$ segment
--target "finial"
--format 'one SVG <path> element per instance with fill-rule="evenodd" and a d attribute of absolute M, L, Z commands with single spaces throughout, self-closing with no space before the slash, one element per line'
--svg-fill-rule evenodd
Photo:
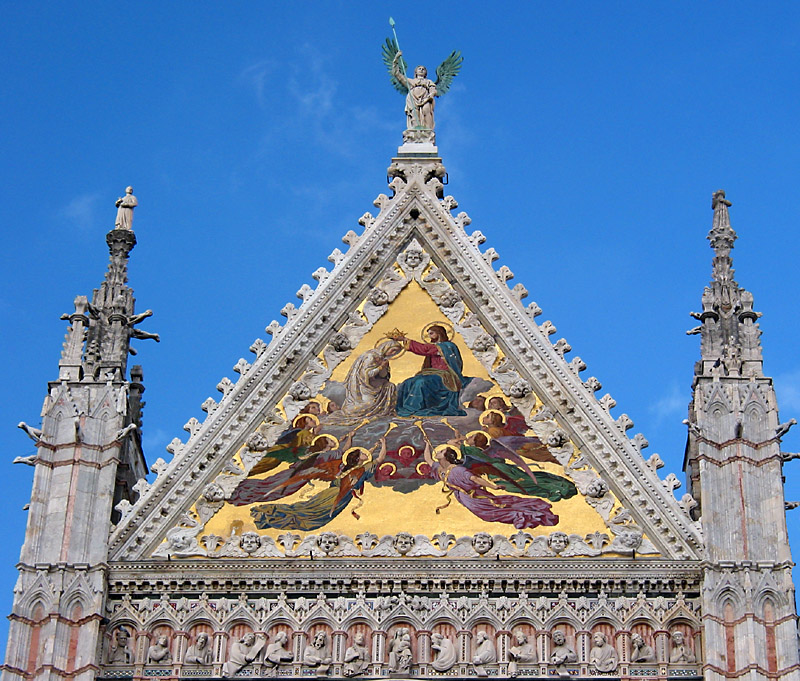
<path fill-rule="evenodd" d="M 449 90 L 453 80 L 460 70 L 463 59 L 459 51 L 453 51 L 436 70 L 437 81 L 429 80 L 427 69 L 423 66 L 417 66 L 412 77 L 406 76 L 407 64 L 399 47 L 394 26 L 394 21 L 390 19 L 390 24 L 394 33 L 394 38 L 387 38 L 382 48 L 383 60 L 388 70 L 393 86 L 402 94 L 406 95 L 405 111 L 407 118 L 407 128 L 404 138 L 405 142 L 434 144 L 434 116 L 435 98 L 442 96 Z"/>
<path fill-rule="evenodd" d="M 732 205 L 730 201 L 726 199 L 725 191 L 720 189 L 714 192 L 712 196 L 712 207 L 714 214 L 711 230 L 707 238 L 709 239 L 711 247 L 714 248 L 718 256 L 727 256 L 734 245 L 737 236 L 731 225 L 728 211 L 728 207 Z"/>
<path fill-rule="evenodd" d="M 133 190 L 132 186 L 127 186 L 125 192 L 125 196 L 118 198 L 115 204 L 118 209 L 115 224 L 116 229 L 132 231 L 133 213 L 134 209 L 138 204 L 137 198 L 133 194 Z"/>

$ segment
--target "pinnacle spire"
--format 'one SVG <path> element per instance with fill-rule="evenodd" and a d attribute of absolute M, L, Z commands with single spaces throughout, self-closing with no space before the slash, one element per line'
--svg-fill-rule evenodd
<path fill-rule="evenodd" d="M 729 209 L 731 203 L 722 189 L 712 194 L 713 219 L 711 229 L 707 237 L 714 252 L 712 263 L 712 280 L 705 289 L 702 298 L 703 312 L 690 314 L 703 323 L 686 333 L 701 334 L 701 347 L 702 361 L 698 364 L 697 375 L 762 375 L 761 360 L 760 329 L 756 321 L 761 315 L 753 310 L 753 295 L 735 282 L 731 254 L 737 235 L 730 223 Z"/>

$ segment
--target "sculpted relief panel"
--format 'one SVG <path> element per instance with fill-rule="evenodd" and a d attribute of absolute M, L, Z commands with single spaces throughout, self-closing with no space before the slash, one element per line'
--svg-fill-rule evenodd
<path fill-rule="evenodd" d="M 700 618 L 697 601 L 683 596 L 647 598 L 643 592 L 635 598 L 598 596 L 514 597 L 488 594 L 421 596 L 398 592 L 393 595 L 357 596 L 276 597 L 253 599 L 242 593 L 238 599 L 200 597 L 196 600 L 162 598 L 157 601 L 124 599 L 112 606 L 105 641 L 105 676 L 165 676 L 177 667 L 179 676 L 265 677 L 282 676 L 347 677 L 430 677 L 456 675 L 461 677 L 626 676 L 660 677 L 698 674 Z"/>

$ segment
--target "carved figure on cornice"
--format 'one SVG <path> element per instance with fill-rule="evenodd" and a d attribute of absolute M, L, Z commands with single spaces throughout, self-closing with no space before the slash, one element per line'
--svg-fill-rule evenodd
<path fill-rule="evenodd" d="M 457 651 L 455 645 L 450 639 L 439 633 L 433 633 L 431 637 L 431 649 L 434 651 L 435 655 L 430 665 L 437 671 L 442 672 L 447 672 L 454 666 L 457 661 Z"/>
<path fill-rule="evenodd" d="M 523 632 L 519 631 L 513 635 L 515 645 L 509 649 L 509 660 L 508 671 L 510 676 L 516 676 L 518 672 L 518 663 L 538 663 L 538 657 L 534 643 L 529 643 L 528 637 Z"/>
<path fill-rule="evenodd" d="M 488 672 L 483 665 L 497 662 L 497 654 L 494 642 L 485 631 L 479 631 L 476 636 L 474 653 L 472 657 L 472 662 L 477 676 L 482 677 L 488 676 Z"/>
<path fill-rule="evenodd" d="M 608 525 L 615 537 L 611 544 L 607 547 L 606 551 L 627 554 L 631 554 L 635 552 L 641 554 L 652 554 L 658 552 L 652 543 L 644 537 L 641 529 L 634 525 L 618 525 L 612 522 Z"/>
<path fill-rule="evenodd" d="M 206 550 L 200 546 L 197 540 L 196 534 L 198 530 L 198 523 L 189 516 L 184 516 L 183 524 L 172 528 L 166 532 L 165 543 L 163 543 L 154 551 L 153 556 L 160 557 L 175 556 L 206 555 Z M 189 526 L 189 520 L 195 526 Z"/>
<path fill-rule="evenodd" d="M 569 539 L 567 534 L 561 531 L 557 531 L 550 534 L 548 538 L 548 544 L 551 550 L 557 555 L 561 554 L 567 547 L 569 543 Z"/>
<path fill-rule="evenodd" d="M 430 256 L 417 246 L 411 246 L 398 256 L 398 262 L 403 270 L 418 277 L 421 272 L 427 265 L 430 260 Z"/>
<path fill-rule="evenodd" d="M 671 635 L 670 663 L 689 663 L 691 664 L 696 662 L 696 658 L 695 654 L 686 641 L 683 631 L 678 630 L 674 630 Z"/>
<path fill-rule="evenodd" d="M 118 209 L 115 224 L 115 229 L 132 230 L 132 225 L 134 208 L 138 205 L 137 199 L 133 194 L 133 188 L 129 186 L 125 189 L 126 195 L 117 199 L 115 205 Z"/>
<path fill-rule="evenodd" d="M 568 674 L 565 665 L 569 663 L 573 663 L 577 661 L 577 655 L 573 648 L 567 643 L 565 633 L 559 629 L 552 632 L 552 641 L 553 647 L 550 654 L 550 660 L 552 664 L 556 665 L 558 673 L 563 676 Z"/>
<path fill-rule="evenodd" d="M 587 544 L 583 537 L 578 534 L 570 534 L 568 537 L 568 545 L 566 549 L 562 551 L 560 555 L 563 557 L 582 556 L 595 556 L 600 555 L 601 551 Z"/>
<path fill-rule="evenodd" d="M 637 633 L 633 633 L 631 639 L 631 662 L 638 663 L 647 663 L 656 661 L 656 655 L 654 650 L 651 646 L 647 645 L 641 635 Z"/>
<path fill-rule="evenodd" d="M 210 645 L 209 635 L 202 631 L 196 638 L 194 642 L 187 651 L 184 657 L 183 663 L 193 665 L 201 665 L 205 666 L 213 663 L 213 651 Z"/>
<path fill-rule="evenodd" d="M 374 419 L 394 414 L 396 399 L 396 386 L 392 383 L 389 362 L 403 353 L 403 346 L 396 341 L 387 339 L 378 344 L 374 349 L 368 350 L 357 357 L 347 374 L 344 382 L 345 396 L 340 409 L 326 418 L 326 424 L 337 425 L 355 425 L 366 419 Z"/>
<path fill-rule="evenodd" d="M 266 640 L 260 636 L 258 639 L 254 633 L 248 632 L 238 641 L 232 644 L 228 659 L 224 664 L 222 668 L 222 676 L 227 678 L 233 676 L 246 666 L 254 662 L 264 647 Z"/>
<path fill-rule="evenodd" d="M 601 672 L 611 672 L 617 669 L 618 661 L 618 655 L 616 649 L 609 643 L 605 634 L 601 632 L 595 632 L 592 636 L 592 641 L 593 645 L 589 653 L 589 663 L 595 667 L 595 669 Z"/>
<path fill-rule="evenodd" d="M 389 669 L 393 672 L 407 673 L 410 669 L 413 659 L 413 655 L 411 641 L 411 635 L 408 628 L 403 627 L 396 630 L 394 636 L 389 642 L 387 648 L 389 655 Z"/>
<path fill-rule="evenodd" d="M 343 673 L 345 677 L 351 677 L 361 675 L 367 670 L 369 663 L 369 651 L 366 644 L 364 634 L 360 632 L 354 635 L 353 642 L 345 651 Z"/>
<path fill-rule="evenodd" d="M 148 649 L 147 657 L 149 664 L 170 664 L 172 661 L 172 657 L 169 645 L 169 637 L 166 635 L 160 635 L 157 639 L 155 644 L 151 645 Z"/>
<path fill-rule="evenodd" d="M 132 652 L 128 646 L 130 638 L 130 633 L 126 627 L 120 626 L 114 632 L 108 650 L 106 659 L 108 664 L 113 665 L 128 665 L 132 663 Z"/>
<path fill-rule="evenodd" d="M 417 66 L 414 71 L 414 77 L 410 78 L 405 75 L 407 65 L 396 40 L 387 39 L 382 49 L 383 60 L 389 71 L 392 84 L 400 93 L 406 95 L 405 111 L 407 118 L 407 126 L 409 130 L 416 128 L 434 129 L 434 116 L 435 98 L 445 94 L 449 89 L 453 79 L 459 72 L 463 59 L 458 51 L 454 51 L 436 68 L 437 79 L 435 83 L 427 78 L 427 69 L 423 66 Z"/>
<path fill-rule="evenodd" d="M 265 651 L 264 660 L 264 665 L 274 669 L 282 664 L 293 661 L 293 653 L 285 648 L 289 640 L 287 633 L 283 631 L 279 631 L 275 636 L 272 643 L 267 646 Z"/>
<path fill-rule="evenodd" d="M 303 664 L 316 669 L 318 675 L 324 675 L 328 673 L 332 659 L 331 653 L 329 649 L 327 634 L 323 631 L 319 631 L 315 635 L 310 644 L 304 651 L 303 656 Z"/>

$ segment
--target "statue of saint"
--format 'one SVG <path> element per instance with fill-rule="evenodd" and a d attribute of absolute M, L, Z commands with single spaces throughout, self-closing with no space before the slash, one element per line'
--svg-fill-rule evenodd
<path fill-rule="evenodd" d="M 592 637 L 593 646 L 590 650 L 589 659 L 590 664 L 599 672 L 611 672 L 617 669 L 618 661 L 618 655 L 616 649 L 609 643 L 605 634 L 601 632 L 595 632 Z"/>
<path fill-rule="evenodd" d="M 411 79 L 406 76 L 407 65 L 395 39 L 387 39 L 382 49 L 384 62 L 388 68 L 393 86 L 406 97 L 405 112 L 407 116 L 407 129 L 419 128 L 432 130 L 434 126 L 434 98 L 442 96 L 448 91 L 453 79 L 459 72 L 463 59 L 458 51 L 453 51 L 436 70 L 437 79 L 435 83 L 427 77 L 427 69 L 423 66 L 417 66 Z"/>
<path fill-rule="evenodd" d="M 124 197 L 118 198 L 115 204 L 118 209 L 115 224 L 115 229 L 132 230 L 133 212 L 138 203 L 137 199 L 133 194 L 133 188 L 128 186 Z"/>
<path fill-rule="evenodd" d="M 184 660 L 184 664 L 201 665 L 210 665 L 213 661 L 213 651 L 209 643 L 209 634 L 202 632 L 197 635 L 194 643 L 190 646 L 185 655 Z"/>
<path fill-rule="evenodd" d="M 353 643 L 346 649 L 344 657 L 344 667 L 343 672 L 344 676 L 349 677 L 357 676 L 363 674 L 367 669 L 369 665 L 369 653 L 363 633 L 356 633 L 353 639 Z"/>

